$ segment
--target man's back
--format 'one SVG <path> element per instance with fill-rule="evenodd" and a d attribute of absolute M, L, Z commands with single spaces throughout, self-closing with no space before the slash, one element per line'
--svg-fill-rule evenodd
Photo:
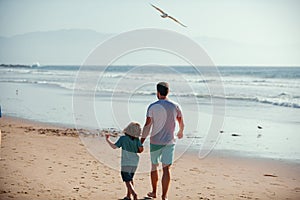
<path fill-rule="evenodd" d="M 151 144 L 158 144 L 162 145 L 169 144 L 174 144 L 175 142 L 175 137 L 174 133 L 176 125 L 176 118 L 182 116 L 181 110 L 178 104 L 172 101 L 165 99 L 161 99 L 149 105 L 147 112 L 147 117 L 150 117 L 152 121 L 152 128 L 150 140 Z"/>
<path fill-rule="evenodd" d="M 167 199 L 167 194 L 171 178 L 170 177 L 170 167 L 173 163 L 175 146 L 175 132 L 176 121 L 178 121 L 179 126 L 179 130 L 177 134 L 179 140 L 183 137 L 184 124 L 181 110 L 178 104 L 169 100 L 168 100 L 167 96 L 169 92 L 169 84 L 166 82 L 160 82 L 156 85 L 157 91 L 156 95 L 159 100 L 153 103 L 148 107 L 146 121 L 143 130 L 141 142 L 143 145 L 143 143 L 149 134 L 152 127 L 152 131 L 150 139 L 151 172 L 151 179 L 152 191 L 147 194 L 148 197 L 155 198 L 157 197 L 158 172 L 157 167 L 161 161 L 163 169 L 162 184 L 162 198 L 163 200 Z"/>

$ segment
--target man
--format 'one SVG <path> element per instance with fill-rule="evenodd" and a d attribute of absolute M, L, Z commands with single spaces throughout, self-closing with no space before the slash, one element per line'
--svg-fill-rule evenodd
<path fill-rule="evenodd" d="M 152 167 L 151 172 L 151 176 L 152 192 L 147 193 L 148 197 L 156 198 L 157 193 L 158 173 L 157 169 L 160 161 L 162 164 L 163 169 L 162 182 L 162 200 L 166 200 L 170 182 L 170 166 L 172 165 L 174 157 L 175 142 L 175 132 L 176 120 L 179 124 L 179 130 L 177 136 L 180 140 L 183 136 L 184 126 L 182 112 L 180 106 L 176 103 L 168 99 L 169 88 L 169 84 L 165 82 L 161 82 L 157 84 L 157 95 L 158 101 L 155 102 L 149 105 L 147 112 L 146 121 L 143 129 L 141 143 L 143 144 L 150 132 L 151 127 L 152 128 L 150 138 L 150 151 Z"/>

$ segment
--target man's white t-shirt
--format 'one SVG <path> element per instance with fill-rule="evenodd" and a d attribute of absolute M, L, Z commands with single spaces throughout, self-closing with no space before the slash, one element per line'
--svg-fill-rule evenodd
<path fill-rule="evenodd" d="M 178 117 L 182 117 L 182 112 L 180 106 L 175 102 L 165 99 L 167 100 L 159 100 L 149 105 L 148 109 L 147 110 L 147 117 L 150 117 L 152 120 L 152 128 L 150 138 L 150 143 L 153 144 L 163 145 L 170 144 L 175 144 L 175 133 L 174 133 L 176 125 L 176 118 Z"/>

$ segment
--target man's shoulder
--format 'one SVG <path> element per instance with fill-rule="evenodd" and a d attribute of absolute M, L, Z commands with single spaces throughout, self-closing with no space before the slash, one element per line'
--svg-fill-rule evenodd
<path fill-rule="evenodd" d="M 152 107 L 157 104 L 159 104 L 159 101 L 156 101 L 152 103 L 148 106 L 148 108 Z"/>
<path fill-rule="evenodd" d="M 172 100 L 168 99 L 169 100 L 165 100 L 165 102 L 162 102 L 169 105 L 171 105 L 171 107 L 176 107 L 176 108 L 180 107 L 178 103 Z"/>
<path fill-rule="evenodd" d="M 169 103 L 174 105 L 179 106 L 179 104 L 178 103 L 174 101 L 169 99 L 168 101 Z"/>
<path fill-rule="evenodd" d="M 180 105 L 176 102 L 172 100 L 168 99 L 169 100 L 159 100 L 154 102 L 149 105 L 149 108 L 155 105 L 159 104 L 160 105 L 167 104 L 171 104 L 177 106 L 178 106 Z"/>

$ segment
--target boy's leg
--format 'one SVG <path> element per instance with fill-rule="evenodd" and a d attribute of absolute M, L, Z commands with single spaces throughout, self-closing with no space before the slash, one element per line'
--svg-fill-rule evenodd
<path fill-rule="evenodd" d="M 121 174 L 123 181 L 124 181 L 127 188 L 127 194 L 126 196 L 129 200 L 131 197 L 132 194 L 135 200 L 137 195 L 136 193 L 135 193 L 133 185 L 133 181 L 134 173 L 136 169 L 136 167 L 130 166 L 122 166 L 121 169 Z"/>
<path fill-rule="evenodd" d="M 126 197 L 130 199 L 131 195 L 131 193 L 126 183 L 125 181 L 125 184 L 127 189 L 127 193 Z"/>
<path fill-rule="evenodd" d="M 121 173 L 123 181 L 124 181 L 127 189 L 127 195 L 126 196 L 129 200 L 131 197 L 131 191 L 127 184 L 126 176 L 127 178 L 126 174 L 128 174 L 124 171 L 121 172 Z"/>
<path fill-rule="evenodd" d="M 134 184 L 133 180 L 129 183 L 131 183 L 133 191 L 134 191 Z M 133 195 L 135 199 L 135 196 L 137 196 L 137 195 Z"/>
<path fill-rule="evenodd" d="M 126 197 L 130 198 L 130 194 L 132 194 L 134 198 L 134 200 L 137 200 L 137 195 L 135 191 L 134 192 L 134 188 L 132 184 L 132 181 L 127 181 L 129 182 L 125 182 L 129 195 L 129 196 Z"/>

